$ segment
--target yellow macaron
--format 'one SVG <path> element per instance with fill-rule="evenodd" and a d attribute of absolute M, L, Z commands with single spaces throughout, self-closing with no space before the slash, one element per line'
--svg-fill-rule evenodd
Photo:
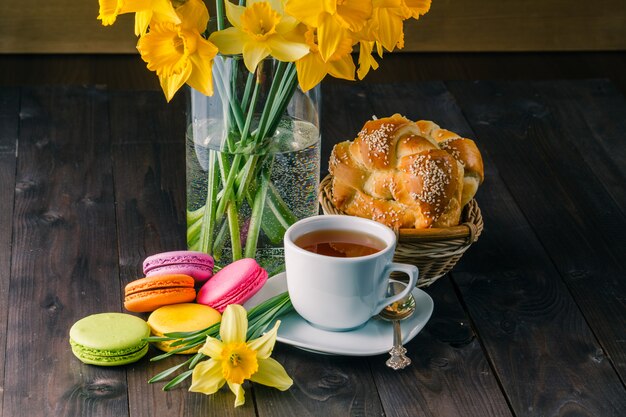
<path fill-rule="evenodd" d="M 188 332 L 202 330 L 221 321 L 221 314 L 216 310 L 206 305 L 191 303 L 180 303 L 161 307 L 152 312 L 147 321 L 150 327 L 153 336 L 162 336 L 167 333 L 176 332 Z M 159 342 L 154 343 L 155 347 L 165 352 L 169 352 L 178 348 L 177 346 L 170 346 L 173 341 Z M 178 353 L 183 354 L 188 354 L 197 353 L 202 345 Z"/>

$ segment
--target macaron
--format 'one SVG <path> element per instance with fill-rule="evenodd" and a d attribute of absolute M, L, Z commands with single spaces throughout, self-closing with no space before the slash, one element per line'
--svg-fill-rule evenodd
<path fill-rule="evenodd" d="M 203 285 L 198 293 L 196 300 L 198 303 L 210 306 L 222 313 L 229 304 L 242 304 L 260 290 L 267 280 L 268 276 L 267 271 L 263 268 L 252 258 L 244 258 L 228 265 L 222 269 L 217 273 Z"/>
<path fill-rule="evenodd" d="M 77 321 L 71 328 L 69 334 L 72 352 L 83 363 L 101 366 L 112 366 L 123 365 L 135 362 L 142 358 L 148 351 L 148 343 L 143 339 L 150 335 L 150 329 L 147 323 L 142 319 L 132 315 L 120 313 L 101 313 L 88 316 Z"/>
<path fill-rule="evenodd" d="M 193 301 L 196 296 L 194 285 L 195 281 L 191 276 L 179 274 L 173 274 L 171 275 L 162 275 L 146 277 L 133 281 L 126 285 L 124 305 L 128 311 L 140 313 L 143 312 L 151 312 L 162 306 Z"/>
<path fill-rule="evenodd" d="M 191 303 L 184 303 L 172 305 L 164 306 L 157 309 L 150 314 L 148 321 L 153 336 L 163 336 L 168 333 L 175 332 L 191 332 L 205 329 L 221 321 L 221 314 L 216 310 L 206 305 Z M 179 346 L 170 346 L 175 341 L 153 342 L 155 347 L 165 352 L 169 352 L 179 348 Z M 197 353 L 202 346 L 202 345 L 177 353 L 184 354 L 188 354 Z"/>
<path fill-rule="evenodd" d="M 202 252 L 192 251 L 174 251 L 170 252 L 164 252 L 150 256 L 143 261 L 143 271 L 146 277 L 161 275 L 182 274 L 192 276 L 197 282 L 202 283 L 209 279 L 213 274 L 214 261 L 212 256 Z"/>

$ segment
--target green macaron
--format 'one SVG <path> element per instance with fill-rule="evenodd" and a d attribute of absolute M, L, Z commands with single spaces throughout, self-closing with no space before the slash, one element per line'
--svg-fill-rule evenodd
<path fill-rule="evenodd" d="M 87 364 L 102 366 L 114 366 L 132 363 L 142 358 L 148 352 L 148 343 L 143 339 L 150 336 L 150 328 L 144 320 L 133 315 L 120 313 L 102 313 L 88 316 L 76 322 L 71 328 L 69 333 L 72 352 L 79 360 Z"/>

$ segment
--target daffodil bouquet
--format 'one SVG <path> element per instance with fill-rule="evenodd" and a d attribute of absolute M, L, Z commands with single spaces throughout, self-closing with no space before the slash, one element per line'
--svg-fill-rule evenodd
<path fill-rule="evenodd" d="M 429 10 L 431 0 L 239 0 L 238 4 L 225 0 L 216 0 L 214 18 L 210 19 L 208 10 L 202 0 L 100 0 L 99 18 L 104 26 L 113 24 L 120 13 L 135 13 L 135 33 L 139 38 L 137 47 L 149 70 L 156 72 L 168 102 L 185 83 L 196 93 L 211 96 L 216 92 L 226 104 L 223 140 L 221 145 L 226 152 L 209 152 L 202 168 L 204 172 L 203 201 L 195 207 L 187 207 L 187 239 L 189 248 L 212 254 L 218 262 L 223 248 L 230 242 L 228 262 L 244 257 L 255 257 L 260 230 L 275 244 L 280 244 L 284 232 L 297 218 L 272 182 L 272 142 L 295 92 L 307 92 L 319 84 L 326 75 L 348 80 L 362 79 L 370 70 L 379 68 L 372 51 L 382 58 L 384 52 L 404 47 L 403 20 L 418 18 Z M 241 71 L 247 72 L 240 92 L 233 90 Z M 250 218 L 243 221 L 237 216 L 244 204 L 250 212 Z M 272 67 L 271 81 L 265 80 L 262 70 Z M 240 57 L 227 67 L 224 63 L 228 56 Z M 270 83 L 265 91 L 262 83 Z M 245 68 L 238 68 L 242 61 Z"/>

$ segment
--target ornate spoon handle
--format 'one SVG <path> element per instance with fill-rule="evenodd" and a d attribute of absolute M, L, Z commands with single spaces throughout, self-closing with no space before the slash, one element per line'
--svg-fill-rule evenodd
<path fill-rule="evenodd" d="M 395 370 L 402 369 L 411 364 L 411 360 L 404 354 L 408 351 L 402 346 L 401 330 L 400 327 L 400 322 L 397 320 L 393 320 L 393 325 L 394 343 L 392 348 L 389 352 L 391 356 L 386 362 L 387 366 Z"/>

